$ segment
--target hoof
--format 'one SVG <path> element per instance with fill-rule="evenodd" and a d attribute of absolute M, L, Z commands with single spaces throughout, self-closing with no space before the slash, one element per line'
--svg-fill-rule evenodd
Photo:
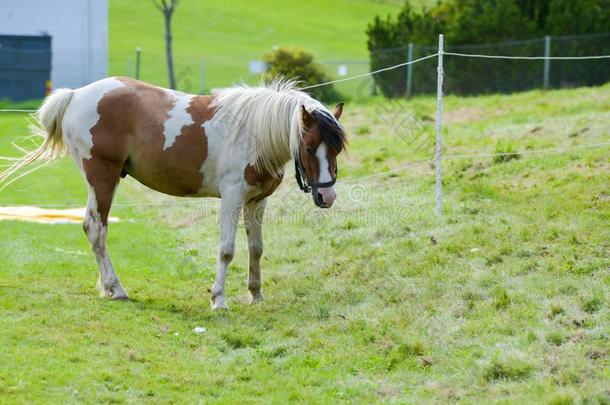
<path fill-rule="evenodd" d="M 221 309 L 226 310 L 228 310 L 228 307 L 226 303 L 226 299 L 224 294 L 219 294 L 211 297 L 211 306 L 214 311 Z"/>
<path fill-rule="evenodd" d="M 263 302 L 265 299 L 262 293 L 258 292 L 260 293 L 254 294 L 252 295 L 250 300 L 250 304 L 254 304 L 256 303 Z"/>
<path fill-rule="evenodd" d="M 124 291 L 121 293 L 111 293 L 110 298 L 113 300 L 128 301 L 129 299 L 129 298 L 128 294 Z"/>
<path fill-rule="evenodd" d="M 101 281 L 98 280 L 97 284 L 97 288 L 100 294 L 100 297 L 105 298 L 109 298 L 113 300 L 120 300 L 124 301 L 129 300 L 128 294 L 119 282 L 113 285 L 107 286 L 102 285 Z"/>
<path fill-rule="evenodd" d="M 212 303 L 212 309 L 213 311 L 224 310 L 228 310 L 229 308 L 225 302 L 221 302 L 217 303 Z"/>

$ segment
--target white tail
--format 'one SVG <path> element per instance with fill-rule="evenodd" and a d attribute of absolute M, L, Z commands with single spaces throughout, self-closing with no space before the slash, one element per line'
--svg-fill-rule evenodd
<path fill-rule="evenodd" d="M 59 89 L 46 98 L 42 105 L 37 111 L 35 115 L 35 120 L 30 126 L 33 135 L 44 137 L 44 142 L 36 149 L 31 151 L 27 151 L 23 157 L 16 159 L 14 163 L 6 170 L 0 174 L 0 190 L 22 177 L 41 167 L 42 166 L 38 166 L 9 180 L 10 177 L 24 167 L 42 158 L 51 161 L 64 154 L 65 148 L 62 131 L 62 123 L 64 114 L 73 96 L 74 91 L 70 89 Z"/>

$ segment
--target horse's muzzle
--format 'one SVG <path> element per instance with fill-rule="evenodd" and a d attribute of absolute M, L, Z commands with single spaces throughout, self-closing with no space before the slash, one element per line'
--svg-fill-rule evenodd
<path fill-rule="evenodd" d="M 315 205 L 320 208 L 326 208 L 324 209 L 330 208 L 330 205 L 325 202 L 323 196 L 318 190 L 318 188 L 314 187 L 313 187 L 311 192 Z"/>
<path fill-rule="evenodd" d="M 316 190 L 312 190 L 312 192 L 313 200 L 316 206 L 320 208 L 328 208 L 324 202 L 321 194 Z"/>

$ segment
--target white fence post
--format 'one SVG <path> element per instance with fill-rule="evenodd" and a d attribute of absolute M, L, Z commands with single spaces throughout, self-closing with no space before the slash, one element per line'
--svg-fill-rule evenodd
<path fill-rule="evenodd" d="M 543 86 L 544 90 L 549 88 L 550 74 L 550 67 L 551 59 L 550 61 L 551 51 L 551 38 L 548 34 L 545 38 L 545 52 L 544 69 Z"/>
<path fill-rule="evenodd" d="M 441 137 L 442 125 L 442 112 L 443 80 L 444 77 L 443 64 L 444 37 L 442 33 L 439 36 L 438 56 L 437 79 L 437 100 L 436 123 L 436 207 L 438 216 L 442 215 L 442 168 L 441 164 L 442 158 L 442 141 Z"/>

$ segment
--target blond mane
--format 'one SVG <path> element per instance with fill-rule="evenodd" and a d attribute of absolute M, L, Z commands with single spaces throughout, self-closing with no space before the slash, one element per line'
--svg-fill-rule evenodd
<path fill-rule="evenodd" d="M 254 163 L 257 170 L 279 177 L 283 174 L 285 164 L 297 153 L 302 138 L 303 128 L 303 121 L 301 115 L 301 108 L 302 104 L 310 112 L 317 109 L 328 111 L 324 105 L 296 87 L 297 81 L 282 79 L 275 79 L 268 83 L 264 83 L 257 87 L 239 85 L 221 90 L 216 94 L 212 106 L 217 108 L 217 117 L 229 128 L 231 140 L 236 143 L 245 141 L 250 153 L 249 160 Z"/>

